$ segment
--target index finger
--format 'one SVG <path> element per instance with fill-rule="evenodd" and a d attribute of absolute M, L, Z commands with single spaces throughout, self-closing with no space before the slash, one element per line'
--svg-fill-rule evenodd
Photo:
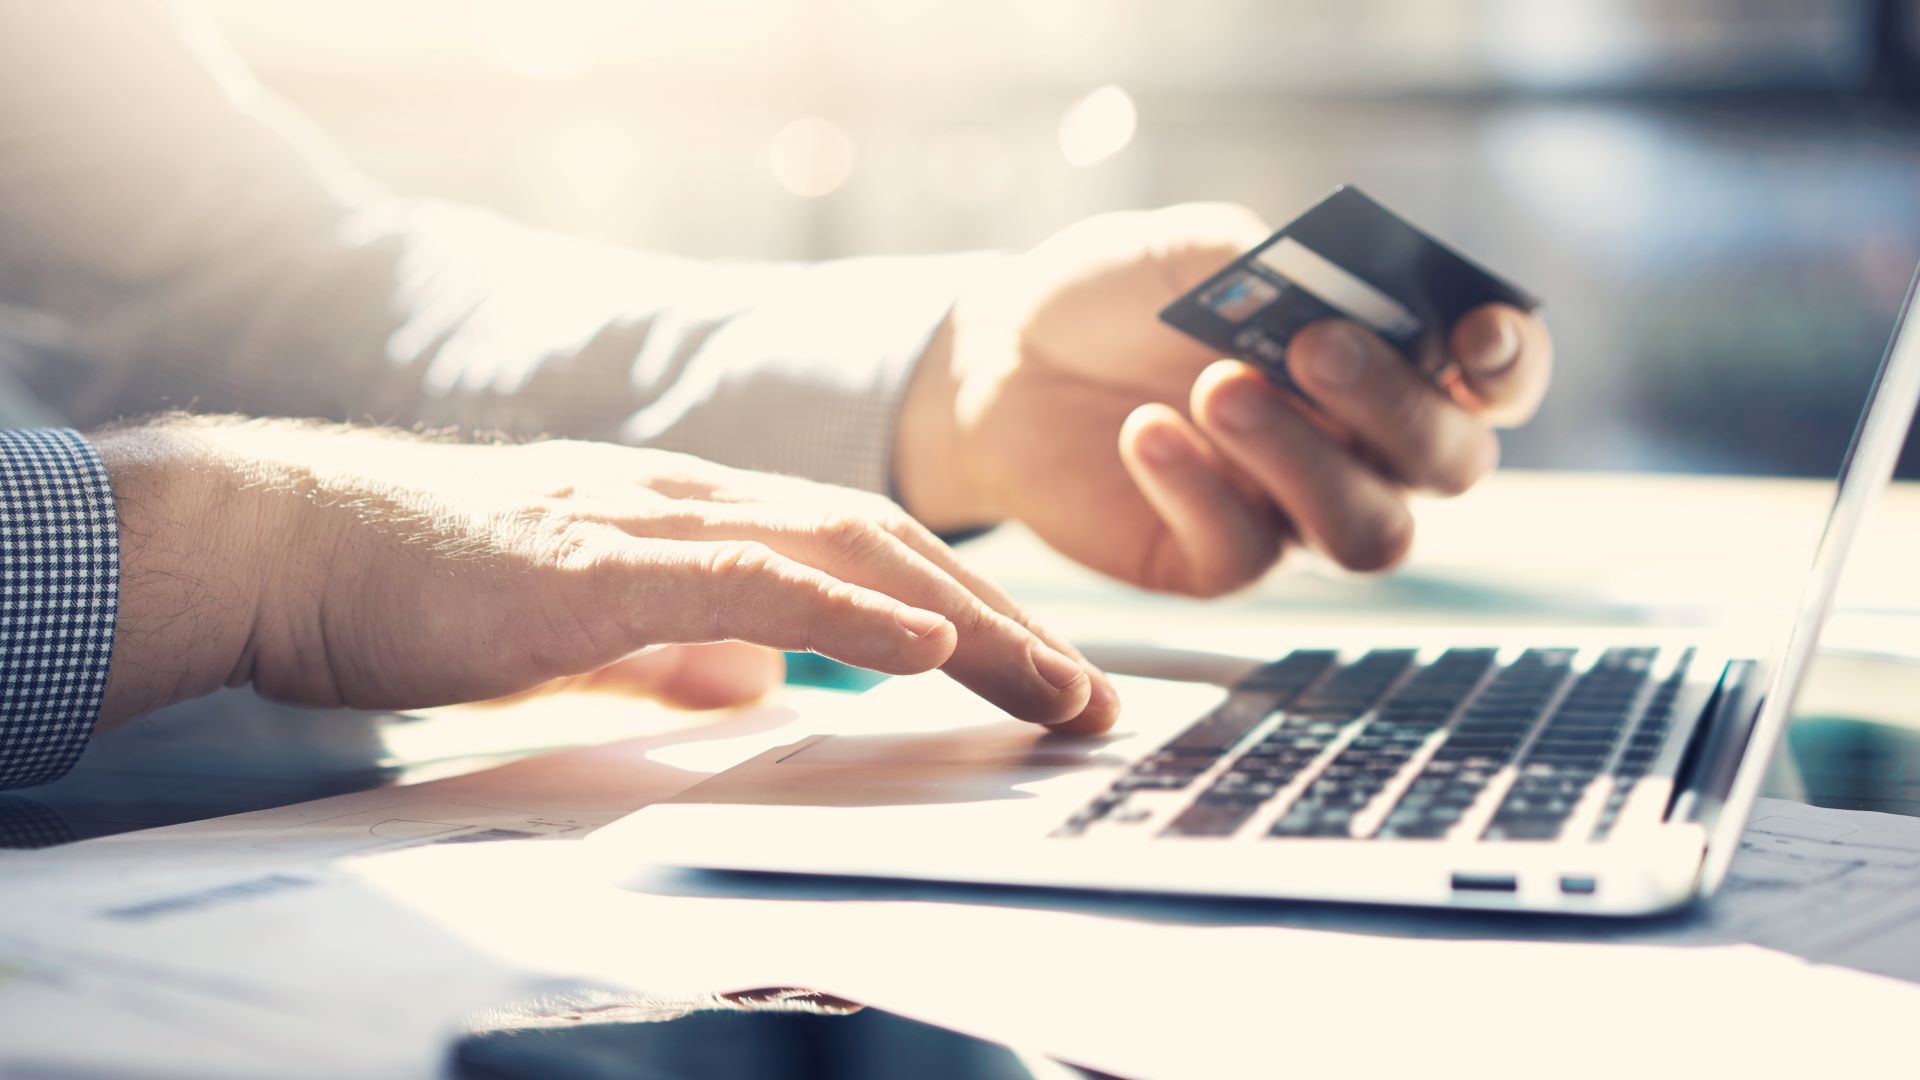
<path fill-rule="evenodd" d="M 1494 304 L 1475 308 L 1456 322 L 1449 333 L 1449 348 L 1462 376 L 1454 394 L 1464 405 L 1499 426 L 1514 426 L 1526 421 L 1536 411 L 1550 381 L 1552 365 L 1552 340 L 1540 318 L 1508 305 Z"/>
<path fill-rule="evenodd" d="M 1091 664 L 1073 644 L 1032 619 L 996 584 L 971 569 L 944 543 L 917 522 L 907 518 L 894 531 L 905 544 L 951 576 L 987 606 L 1082 665 L 1091 677 L 1090 693 L 1084 709 L 1077 715 L 1050 726 L 1056 732 L 1070 734 L 1095 734 L 1111 729 L 1118 715 L 1119 701 L 1117 693 L 1107 675 Z"/>
<path fill-rule="evenodd" d="M 1072 732 L 1111 726 L 1114 701 L 1104 677 L 1020 618 L 991 604 L 978 583 L 970 590 L 937 561 L 941 545 L 920 552 L 907 538 L 912 531 L 886 521 L 886 510 L 835 518 L 811 510 L 688 502 L 689 512 L 674 516 L 653 515 L 634 521 L 633 528 L 678 542 L 750 541 L 767 549 L 754 555 L 765 563 L 775 555 L 794 562 L 795 572 L 824 574 L 832 581 L 892 599 L 945 618 L 956 636 L 940 665 L 949 675 L 1017 718 Z M 814 622 L 824 643 L 831 628 Z"/>

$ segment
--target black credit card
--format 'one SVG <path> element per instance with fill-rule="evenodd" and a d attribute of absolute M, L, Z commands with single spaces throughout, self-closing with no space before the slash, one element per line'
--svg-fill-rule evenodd
<path fill-rule="evenodd" d="M 1540 306 L 1537 299 L 1465 258 L 1353 187 L 1345 185 L 1160 312 L 1162 321 L 1217 350 L 1259 366 L 1277 385 L 1299 391 L 1285 367 L 1285 348 L 1295 333 L 1312 322 L 1345 317 L 1370 328 L 1431 379 L 1439 380 L 1450 367 L 1444 336 L 1456 320 L 1481 304 L 1502 303 L 1530 311 Z"/>

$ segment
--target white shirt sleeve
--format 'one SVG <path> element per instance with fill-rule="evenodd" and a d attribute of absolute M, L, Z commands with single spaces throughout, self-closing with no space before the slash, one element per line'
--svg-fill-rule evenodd
<path fill-rule="evenodd" d="M 144 0 L 0 0 L 0 304 L 57 324 L 64 348 L 0 352 L 16 377 L 76 425 L 166 408 L 351 419 L 623 441 L 693 452 L 722 462 L 886 491 L 900 396 L 917 358 L 966 279 L 991 265 L 991 255 L 860 259 L 809 265 L 707 262 L 656 255 L 549 234 L 470 207 L 398 198 L 360 175 L 264 91 L 193 13 Z"/>

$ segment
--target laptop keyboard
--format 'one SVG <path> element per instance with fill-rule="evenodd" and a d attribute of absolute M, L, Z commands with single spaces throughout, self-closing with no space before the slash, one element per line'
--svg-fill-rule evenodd
<path fill-rule="evenodd" d="M 1647 775 L 1666 742 L 1691 653 L 1689 649 L 1657 685 L 1651 684 L 1658 649 L 1612 648 L 1576 674 L 1577 649 L 1531 648 L 1502 666 L 1493 648 L 1453 648 L 1422 666 L 1414 649 L 1376 649 L 1343 666 L 1333 651 L 1301 650 L 1258 670 L 1236 685 L 1229 699 L 1135 765 L 1053 834 L 1076 837 L 1097 825 L 1157 823 L 1158 835 L 1176 837 L 1232 836 L 1439 839 L 1470 829 L 1483 840 L 1558 840 L 1592 791 L 1605 791 L 1600 806 L 1586 810 L 1595 841 L 1607 837 L 1636 783 Z M 1480 805 L 1498 783 L 1506 785 L 1491 813 Z"/>

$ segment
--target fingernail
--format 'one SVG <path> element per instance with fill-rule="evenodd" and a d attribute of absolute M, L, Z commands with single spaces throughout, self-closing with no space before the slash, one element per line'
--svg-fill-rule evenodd
<path fill-rule="evenodd" d="M 937 613 L 909 606 L 902 605 L 896 608 L 894 614 L 896 622 L 917 638 L 923 638 L 935 632 L 947 623 L 946 619 Z"/>
<path fill-rule="evenodd" d="M 1080 664 L 1064 654 L 1036 641 L 1030 650 L 1031 661 L 1036 671 L 1049 683 L 1059 690 L 1068 690 L 1086 675 Z"/>
<path fill-rule="evenodd" d="M 1152 428 L 1143 433 L 1138 444 L 1138 452 L 1148 463 L 1160 466 L 1168 466 L 1179 463 L 1184 456 L 1185 447 L 1182 439 L 1172 431 L 1162 428 Z"/>
<path fill-rule="evenodd" d="M 1214 418 L 1224 427 L 1237 432 L 1250 433 L 1258 431 L 1268 422 L 1269 406 L 1266 389 L 1251 380 L 1239 380 L 1237 385 L 1230 385 L 1222 389 L 1214 405 Z"/>
<path fill-rule="evenodd" d="M 1119 699 L 1117 691 L 1106 674 L 1102 672 L 1094 672 L 1092 691 L 1085 712 L 1101 711 L 1108 712 L 1117 710 Z"/>
<path fill-rule="evenodd" d="M 1481 374 L 1497 374 L 1509 367 L 1518 359 L 1519 335 L 1509 319 L 1502 315 L 1474 322 L 1467 342 L 1463 343 L 1465 355 L 1461 357 L 1462 363 L 1474 372 Z"/>
<path fill-rule="evenodd" d="M 1311 348 L 1307 357 L 1312 379 L 1317 384 L 1333 388 L 1345 388 L 1358 380 L 1367 361 L 1367 344 L 1356 327 L 1344 322 L 1332 322 L 1319 330 L 1310 339 Z"/>

